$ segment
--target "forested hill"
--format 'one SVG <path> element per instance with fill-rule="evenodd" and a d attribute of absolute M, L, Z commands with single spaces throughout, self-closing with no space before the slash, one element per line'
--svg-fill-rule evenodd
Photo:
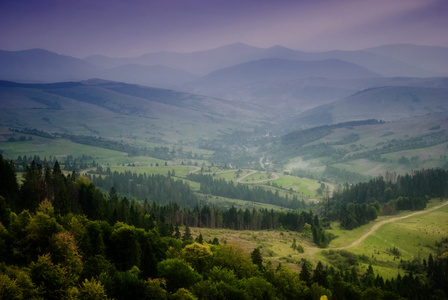
<path fill-rule="evenodd" d="M 213 207 L 182 208 L 174 203 L 163 205 L 147 202 L 141 203 L 119 196 L 113 188 L 106 197 L 86 178 L 73 173 L 68 176 L 63 175 L 57 160 L 52 168 L 34 163 L 27 165 L 21 186 L 17 182 L 14 164 L 0 157 L 0 299 L 290 299 L 294 298 L 313 299 L 326 295 L 329 299 L 361 299 L 375 297 L 379 299 L 398 299 L 404 298 L 425 299 L 428 294 L 438 295 L 434 300 L 446 297 L 447 276 L 437 276 L 448 271 L 448 259 L 429 257 L 425 269 L 427 280 L 423 281 L 410 275 L 387 280 L 375 275 L 371 267 L 363 274 L 358 274 L 355 269 L 343 270 L 325 267 L 320 261 L 315 268 L 306 260 L 302 260 L 300 274 L 280 265 L 276 267 L 263 261 L 260 248 L 254 249 L 250 255 L 235 244 L 222 244 L 218 237 L 206 242 L 201 235 L 193 237 L 189 226 L 222 227 L 244 229 L 269 229 L 283 227 L 290 230 L 311 230 L 313 240 L 328 243 L 328 237 L 320 225 L 320 220 L 310 212 L 278 212 L 263 210 L 244 211 L 233 208 L 226 211 Z M 164 184 L 170 183 L 170 178 L 164 178 Z"/>

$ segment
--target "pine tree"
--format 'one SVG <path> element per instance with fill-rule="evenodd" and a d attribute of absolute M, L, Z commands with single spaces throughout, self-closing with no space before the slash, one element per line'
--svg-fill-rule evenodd
<path fill-rule="evenodd" d="M 198 244 L 203 244 L 203 237 L 201 233 L 200 233 L 198 237 L 196 238 L 196 242 L 200 243 Z"/>
<path fill-rule="evenodd" d="M 312 281 L 317 283 L 321 286 L 328 288 L 327 273 L 321 261 L 319 261 L 313 273 L 312 280 Z"/>
<path fill-rule="evenodd" d="M 302 268 L 300 274 L 299 272 L 299 276 L 300 280 L 304 282 L 309 286 L 311 285 L 311 274 L 308 261 L 304 259 L 302 259 Z"/>
<path fill-rule="evenodd" d="M 180 239 L 182 238 L 181 234 L 179 230 L 179 228 L 176 224 L 174 231 L 175 230 L 174 234 L 174 238 L 176 239 Z"/>
<path fill-rule="evenodd" d="M 257 248 L 255 248 L 251 254 L 251 258 L 253 263 L 258 266 L 259 270 L 262 271 L 263 269 L 263 260 L 260 249 L 258 246 Z"/>
<path fill-rule="evenodd" d="M 182 238 L 182 241 L 189 241 L 193 239 L 192 235 L 191 234 L 190 227 L 189 229 L 188 223 L 185 228 L 185 230 L 184 234 Z"/>

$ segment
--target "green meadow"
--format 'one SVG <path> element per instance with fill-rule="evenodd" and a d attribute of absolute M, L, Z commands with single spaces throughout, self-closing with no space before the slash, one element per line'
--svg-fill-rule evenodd
<path fill-rule="evenodd" d="M 414 262 L 423 263 L 423 258 L 427 260 L 430 253 L 434 255 L 448 251 L 448 244 L 442 242 L 448 235 L 448 204 L 447 200 L 432 199 L 424 211 L 405 211 L 393 216 L 381 216 L 375 221 L 353 230 L 342 230 L 338 227 L 338 223 L 332 223 L 329 231 L 337 236 L 326 249 L 317 248 L 306 234 L 284 230 L 274 230 L 258 231 L 200 228 L 192 228 L 192 233 L 195 238 L 201 233 L 205 241 L 213 240 L 216 236 L 221 243 L 232 243 L 239 244 L 249 253 L 257 247 L 261 247 L 265 261 L 271 261 L 275 266 L 279 263 L 288 265 L 291 269 L 300 270 L 299 263 L 303 257 L 316 265 L 319 260 L 336 268 L 348 263 L 344 257 L 349 257 L 348 252 L 355 258 L 357 268 L 361 271 L 365 271 L 370 263 L 375 272 L 386 279 L 396 277 L 397 274 L 405 274 L 401 263 Z M 292 248 L 293 239 L 304 248 L 304 252 L 300 253 Z M 393 248 L 398 250 L 399 255 L 392 253 Z M 440 208 L 430 211 L 434 207 Z M 374 228 L 382 222 L 381 226 Z"/>

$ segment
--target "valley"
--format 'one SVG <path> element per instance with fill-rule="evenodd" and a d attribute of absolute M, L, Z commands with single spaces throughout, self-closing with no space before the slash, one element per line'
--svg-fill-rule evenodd
<path fill-rule="evenodd" d="M 229 272 L 238 277 L 239 288 L 242 280 L 274 280 L 272 276 L 286 276 L 303 288 L 300 295 L 322 288 L 316 295 L 328 295 L 330 284 L 305 278 L 304 269 L 319 270 L 324 264 L 328 277 L 337 282 L 339 276 L 360 295 L 368 295 L 375 288 L 407 297 L 406 293 L 390 286 L 415 275 L 422 290 L 435 286 L 427 263 L 431 255 L 442 265 L 447 252 L 448 138 L 448 49 L 393 45 L 356 51 L 334 51 L 319 53 L 305 53 L 278 46 L 264 49 L 241 44 L 233 44 L 221 48 L 191 53 L 154 53 L 134 58 L 114 58 L 95 56 L 80 59 L 56 54 L 45 50 L 0 51 L 0 94 L 0 152 L 5 173 L 12 165 L 16 173 L 3 176 L 18 183 L 17 190 L 0 195 L 0 237 L 17 237 L 1 254 L 20 262 L 25 256 L 33 266 L 42 253 L 26 248 L 22 254 L 16 251 L 32 236 L 20 237 L 8 224 L 34 230 L 16 220 L 27 217 L 20 211 L 27 210 L 34 223 L 41 217 L 57 224 L 54 228 L 71 234 L 88 258 L 94 246 L 86 242 L 95 231 L 104 241 L 97 254 L 117 269 L 105 271 L 114 279 L 140 272 L 134 279 L 148 286 L 160 279 L 159 268 L 174 259 L 182 260 L 191 247 L 205 247 L 213 258 L 214 272 Z M 186 264 L 201 276 L 188 291 L 201 296 L 201 287 L 210 275 L 195 261 L 197 253 Z M 421 53 L 433 53 L 439 65 L 428 59 L 415 62 Z M 96 279 L 113 291 L 113 282 L 95 273 Z M 232 265 L 226 255 L 240 258 L 244 268 Z M 405 47 L 408 56 L 398 59 L 396 50 Z M 112 250 L 112 240 L 122 245 L 120 254 Z M 99 261 L 85 260 L 87 273 Z M 250 257 L 258 248 L 263 264 Z M 163 288 L 175 293 L 171 282 Z M 12 185 L 2 185 L 0 192 L 7 191 Z"/>

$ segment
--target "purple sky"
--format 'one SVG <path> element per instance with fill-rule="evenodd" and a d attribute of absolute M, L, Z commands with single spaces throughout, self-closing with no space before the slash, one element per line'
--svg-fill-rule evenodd
<path fill-rule="evenodd" d="M 442 0 L 0 0 L 0 50 L 20 50 L 34 48 L 42 48 L 62 54 L 83 57 L 94 54 L 100 54 L 116 57 L 130 57 L 163 50 L 178 52 L 188 52 L 209 49 L 236 42 L 240 42 L 264 48 L 277 45 L 305 51 L 353 50 L 394 43 L 408 43 L 426 45 L 448 46 L 448 0 Z"/>

